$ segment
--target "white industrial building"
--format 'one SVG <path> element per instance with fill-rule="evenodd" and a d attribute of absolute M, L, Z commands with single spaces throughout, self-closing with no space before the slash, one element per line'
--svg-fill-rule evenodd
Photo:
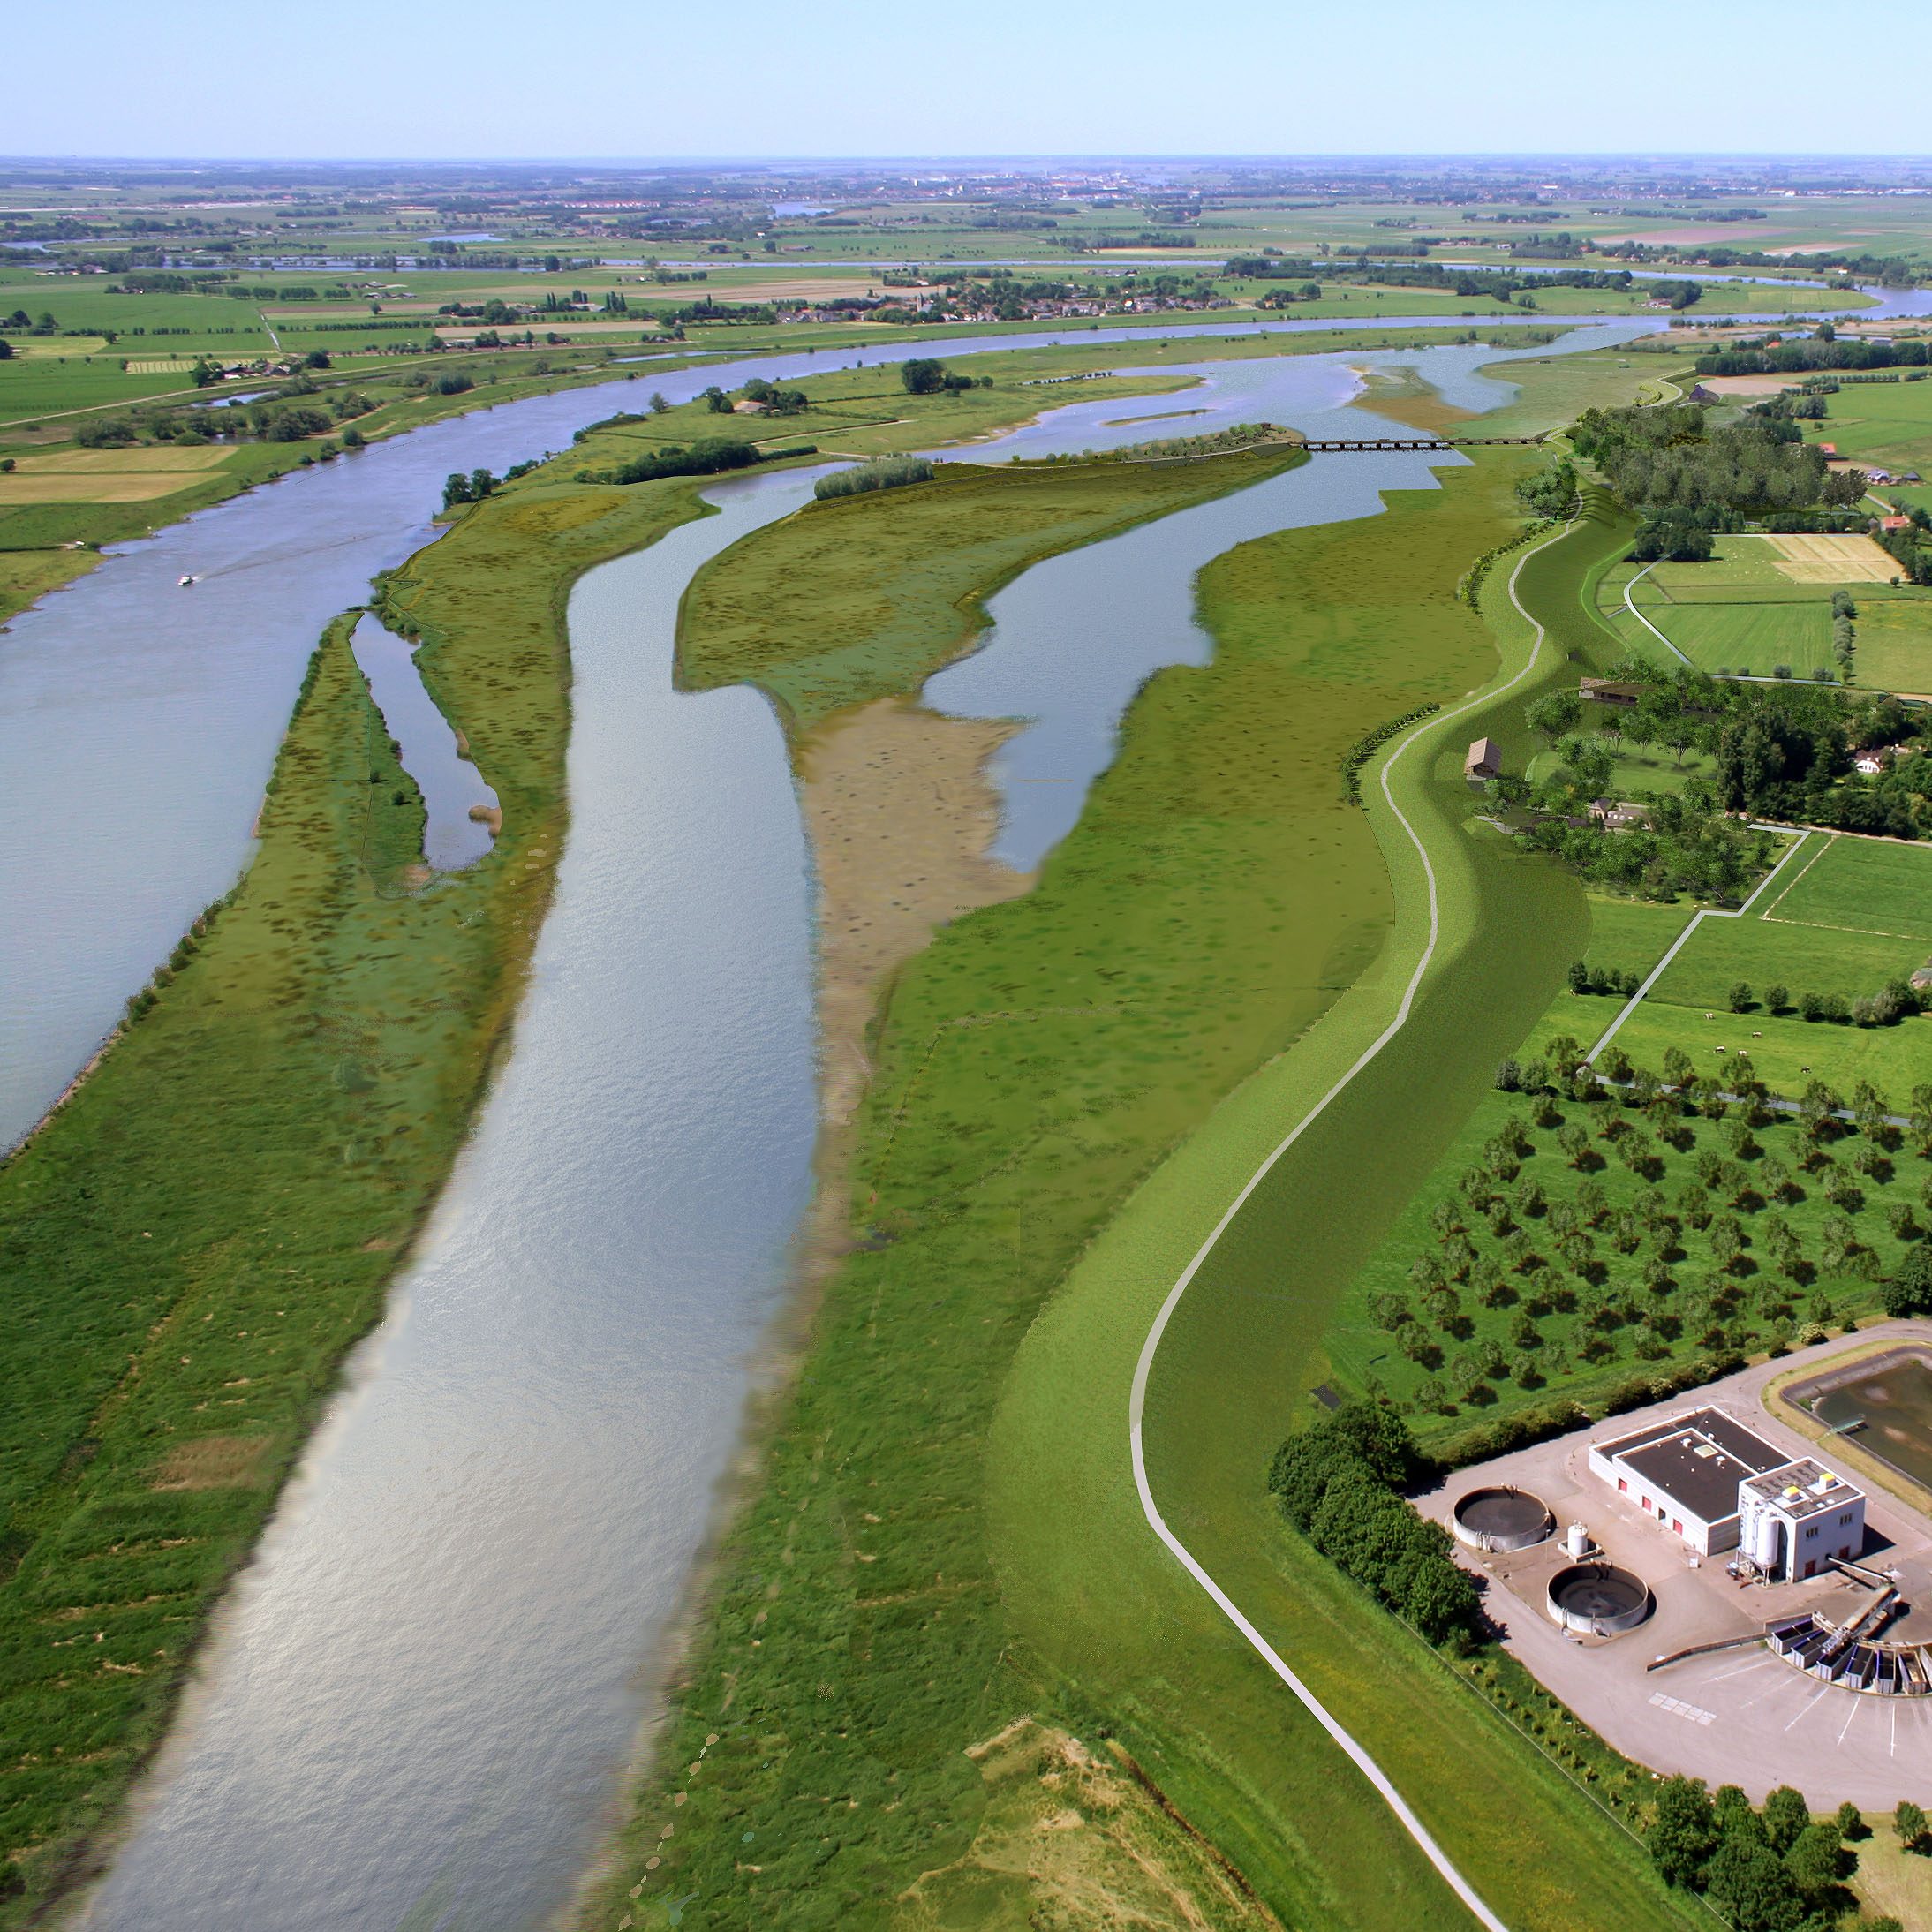
<path fill-rule="evenodd" d="M 1864 1543 L 1864 1498 L 1853 1486 L 1809 1459 L 1798 1460 L 1721 1411 L 1705 1407 L 1589 1447 L 1590 1473 L 1663 1525 L 1700 1555 L 1709 1556 L 1739 1548 L 1760 1570 L 1788 1580 L 1800 1580 L 1820 1573 L 1832 1558 L 1856 1559 Z"/>
<path fill-rule="evenodd" d="M 1824 1571 L 1832 1559 L 1855 1561 L 1862 1551 L 1865 1529 L 1865 1498 L 1858 1489 L 1814 1460 L 1805 1459 L 1743 1483 L 1740 1494 L 1740 1550 L 1761 1573 L 1775 1581 L 1800 1581 Z"/>

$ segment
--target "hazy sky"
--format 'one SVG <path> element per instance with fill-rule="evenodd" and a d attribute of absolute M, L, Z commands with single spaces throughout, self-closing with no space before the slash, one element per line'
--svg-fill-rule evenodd
<path fill-rule="evenodd" d="M 964 5 L 677 0 L 333 0 L 298 7 L 228 0 L 88 0 L 85 6 L 23 5 L 6 29 L 9 86 L 0 146 L 13 155 L 433 157 L 1547 152 L 1911 153 L 1931 140 L 1917 59 L 1864 34 L 1834 34 L 1815 0 L 1770 0 L 1700 13 L 1674 0 L 1115 0 L 1102 7 L 985 0 Z"/>

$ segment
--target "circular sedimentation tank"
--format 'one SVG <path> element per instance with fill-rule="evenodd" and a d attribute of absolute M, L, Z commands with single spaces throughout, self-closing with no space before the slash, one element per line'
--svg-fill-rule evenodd
<path fill-rule="evenodd" d="M 1651 1591 L 1641 1577 L 1618 1566 L 1599 1561 L 1566 1565 L 1549 1580 L 1547 1606 L 1551 1619 L 1565 1628 L 1583 1634 L 1611 1634 L 1633 1629 L 1644 1621 L 1652 1608 Z"/>
<path fill-rule="evenodd" d="M 1542 1499 L 1528 1491 L 1508 1486 L 1486 1486 L 1471 1490 L 1455 1504 L 1452 1520 L 1454 1535 L 1465 1544 L 1489 1551 L 1518 1551 L 1541 1543 L 1555 1533 L 1555 1518 Z"/>

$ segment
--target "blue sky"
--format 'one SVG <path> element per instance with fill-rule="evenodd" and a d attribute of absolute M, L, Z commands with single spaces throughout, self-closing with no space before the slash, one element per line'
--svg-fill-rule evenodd
<path fill-rule="evenodd" d="M 1909 152 L 1932 140 L 1916 81 L 1921 62 L 1884 41 L 1901 14 L 1871 16 L 1871 33 L 1837 33 L 1815 0 L 1770 0 L 1703 12 L 1649 0 L 1378 0 L 1358 5 L 1298 0 L 1126 0 L 1085 8 L 995 0 L 947 7 L 737 0 L 724 7 L 683 0 L 339 0 L 291 8 L 229 0 L 89 0 L 82 6 L 23 5 L 7 26 L 9 86 L 0 146 L 14 155 L 330 157 L 824 156 L 1058 154 Z"/>

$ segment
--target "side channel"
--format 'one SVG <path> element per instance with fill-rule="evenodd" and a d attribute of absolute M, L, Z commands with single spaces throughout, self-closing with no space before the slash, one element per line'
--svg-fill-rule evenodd
<path fill-rule="evenodd" d="M 641 1668 L 678 1604 L 743 1410 L 750 1361 L 781 1288 L 790 1237 L 809 1196 L 816 1118 L 809 859 L 780 723 L 751 689 L 683 694 L 672 683 L 677 601 L 694 570 L 733 540 L 809 498 L 812 472 L 725 484 L 708 494 L 721 511 L 586 576 L 572 597 L 571 829 L 510 1056 L 385 1324 L 365 1347 L 251 1568 L 229 1599 L 119 1860 L 83 1922 L 118 1932 L 362 1932 L 367 1928 L 525 1927 L 546 1922 L 587 1860 L 645 1707 Z"/>

